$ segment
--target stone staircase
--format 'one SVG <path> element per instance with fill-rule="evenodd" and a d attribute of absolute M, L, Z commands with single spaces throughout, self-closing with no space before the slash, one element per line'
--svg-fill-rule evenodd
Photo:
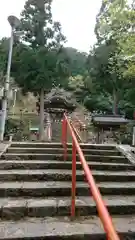
<path fill-rule="evenodd" d="M 69 158 L 65 163 L 63 160 L 63 150 L 61 144 L 57 143 L 13 143 L 2 157 L 0 164 L 0 213 L 1 217 L 0 224 L 0 239 L 8 240 L 11 239 L 38 239 L 65 240 L 63 239 L 75 240 L 80 239 L 85 240 L 89 239 L 94 240 L 102 240 L 106 238 L 102 225 L 97 215 L 97 210 L 89 189 L 79 160 L 77 162 L 77 186 L 76 209 L 76 217 L 74 221 L 71 221 L 70 216 L 71 192 L 71 151 L 71 144 L 68 145 Z M 120 234 L 121 239 L 135 239 L 135 166 L 130 164 L 126 158 L 113 146 L 105 145 L 97 145 L 81 144 L 82 148 L 88 163 L 92 170 L 94 176 L 102 194 L 104 200 L 113 218 L 114 225 Z"/>
<path fill-rule="evenodd" d="M 62 126 L 61 122 L 60 122 L 56 121 L 58 122 L 53 122 L 51 126 L 52 128 L 52 137 L 51 141 L 54 142 L 58 141 L 59 142 L 60 142 L 62 137 L 61 138 L 62 134 Z"/>
<path fill-rule="evenodd" d="M 62 125 L 61 121 L 55 121 L 57 122 L 53 122 L 51 126 L 52 128 L 52 137 L 51 141 L 55 143 L 58 142 L 60 142 L 62 138 Z M 72 138 L 70 133 L 67 128 L 67 141 L 71 143 L 72 142 Z"/>

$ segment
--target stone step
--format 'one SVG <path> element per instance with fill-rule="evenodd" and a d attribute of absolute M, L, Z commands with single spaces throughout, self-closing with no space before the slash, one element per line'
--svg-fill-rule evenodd
<path fill-rule="evenodd" d="M 63 148 L 26 148 L 28 149 L 24 148 L 20 147 L 22 148 L 17 147 L 19 148 L 10 147 L 8 150 L 8 153 L 34 153 L 32 154 L 37 153 L 42 153 L 40 154 L 47 153 L 56 154 L 57 151 L 57 154 L 62 154 L 63 152 Z M 122 154 L 116 150 L 96 149 L 83 149 L 84 154 L 97 155 L 106 155 L 117 156 Z M 72 148 L 70 148 L 69 150 L 68 148 L 68 153 L 72 153 Z"/>
<path fill-rule="evenodd" d="M 0 205 L 1 219 L 6 220 L 17 220 L 21 219 L 25 217 L 34 217 L 38 218 L 43 217 L 51 217 L 66 216 L 70 216 L 71 206 L 71 198 L 69 197 L 58 197 L 54 198 L 4 198 L 0 198 Z M 112 197 L 107 196 L 103 198 L 103 199 L 110 213 L 110 214 L 117 215 L 135 214 L 135 198 L 130 196 L 110 196 Z M 76 217 L 83 216 L 97 215 L 97 212 L 96 205 L 92 197 L 77 197 L 76 200 Z"/>
<path fill-rule="evenodd" d="M 65 170 L 61 171 L 61 169 L 43 169 L 37 170 L 39 169 L 33 170 L 35 169 L 27 170 L 16 170 L 12 169 L 10 170 L 0 170 L 0 181 L 71 181 L 72 179 L 72 171 L 70 170 Z M 115 181 L 116 179 L 122 182 L 135 181 L 135 171 L 120 171 L 116 172 L 108 171 L 100 171 L 92 170 L 92 173 L 95 180 L 99 182 L 102 181 Z M 84 181 L 85 179 L 85 175 L 83 170 L 77 170 L 76 175 L 77 182 L 78 181 Z"/>
<path fill-rule="evenodd" d="M 0 239 L 5 240 L 10 240 L 12 239 L 17 240 L 21 239 L 22 240 L 28 240 L 26 239 L 33 240 L 37 239 L 56 240 L 78 240 L 76 239 L 83 240 L 106 240 L 106 235 L 104 231 L 101 223 L 98 217 L 79 217 L 73 222 L 69 220 L 71 219 L 66 217 L 44 218 L 29 218 L 22 220 L 13 222 L 11 221 L 0 221 L 0 228 L 1 230 L 0 235 Z M 118 232 L 121 239 L 133 240 L 135 235 L 135 215 L 130 215 L 125 218 L 121 216 L 113 218 L 113 222 L 117 232 Z"/>
<path fill-rule="evenodd" d="M 12 169 L 72 169 L 72 162 L 70 161 L 48 161 L 37 160 L 33 161 L 34 160 L 1 160 L 0 163 L 0 170 L 5 169 L 5 170 Z M 94 162 L 87 162 L 87 163 L 91 169 L 96 170 L 101 170 L 118 171 L 131 170 L 135 170 L 135 165 L 123 163 L 117 163 L 119 164 L 113 163 Z M 76 164 L 78 170 L 82 170 L 82 166 L 80 161 L 77 161 Z"/>
<path fill-rule="evenodd" d="M 61 148 L 62 146 L 62 144 L 60 143 L 51 142 L 50 144 L 50 142 L 46 143 L 35 142 L 31 143 L 33 142 L 13 142 L 11 146 L 17 148 L 15 147 L 30 148 L 49 148 L 47 147 L 52 148 Z M 116 145 L 112 144 L 91 144 L 87 143 L 85 144 L 81 143 L 80 145 L 82 149 L 93 149 L 110 150 L 116 150 Z M 68 143 L 67 146 L 71 148 L 72 144 L 70 143 Z"/>
<path fill-rule="evenodd" d="M 26 160 L 62 160 L 63 162 L 63 154 L 43 154 L 21 153 L 20 154 L 14 153 L 5 153 L 2 157 L 2 159 L 17 160 L 21 159 Z M 85 154 L 85 157 L 87 161 L 91 161 L 108 162 L 124 163 L 128 163 L 128 160 L 123 156 L 112 156 L 90 155 Z M 66 159 L 71 161 L 72 157 L 72 154 L 68 154 L 68 159 Z"/>
<path fill-rule="evenodd" d="M 0 198 L 11 197 L 46 197 L 67 196 L 71 196 L 71 182 L 50 182 L 52 181 L 46 182 L 48 181 L 42 182 L 9 182 L 3 181 L 5 182 L 0 182 Z M 101 182 L 96 185 L 100 188 L 101 194 L 108 195 L 134 195 L 135 193 L 135 182 L 128 182 L 124 183 L 120 182 L 111 182 L 103 183 L 105 182 Z M 76 190 L 77 196 L 90 196 L 90 191 L 87 183 L 77 182 L 77 186 Z"/>

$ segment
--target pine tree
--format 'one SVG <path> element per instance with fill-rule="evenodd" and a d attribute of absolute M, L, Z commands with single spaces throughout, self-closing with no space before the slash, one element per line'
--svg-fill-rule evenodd
<path fill-rule="evenodd" d="M 32 48 L 35 48 L 43 46 L 47 48 L 58 46 L 65 41 L 65 38 L 61 32 L 61 24 L 58 22 L 53 22 L 52 18 L 52 14 L 51 10 L 52 0 L 27 0 L 25 4 L 24 9 L 21 15 L 22 27 L 24 31 L 24 35 L 23 38 L 25 42 L 29 44 Z"/>
<path fill-rule="evenodd" d="M 65 41 L 65 37 L 63 35 L 61 31 L 61 24 L 58 22 L 53 22 L 51 8 L 52 4 L 52 0 L 27 0 L 25 4 L 24 9 L 21 15 L 22 28 L 24 31 L 23 40 L 34 52 L 32 61 L 35 62 L 33 67 L 37 68 L 37 73 L 35 79 L 31 79 L 30 81 L 33 81 L 32 84 L 27 83 L 30 87 L 31 85 L 35 92 L 35 85 L 37 92 L 40 92 L 40 140 L 42 140 L 43 131 L 44 127 L 44 96 L 46 88 L 51 88 L 51 83 L 54 82 L 57 86 L 56 79 L 58 76 L 58 65 L 60 65 L 60 61 L 57 61 L 59 53 L 61 52 L 63 42 Z M 35 74 L 34 68 L 33 70 L 34 74 Z"/>

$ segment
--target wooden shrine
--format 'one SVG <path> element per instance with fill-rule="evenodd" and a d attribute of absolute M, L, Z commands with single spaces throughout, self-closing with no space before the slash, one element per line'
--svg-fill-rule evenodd
<path fill-rule="evenodd" d="M 68 99 L 66 97 L 55 94 L 55 97 L 54 95 L 49 97 L 45 99 L 44 103 L 44 107 L 45 115 L 49 114 L 48 115 L 47 119 L 45 116 L 45 123 L 46 129 L 51 129 L 51 135 L 50 140 L 56 142 L 61 141 L 61 122 L 63 118 L 64 113 L 70 114 L 71 113 L 76 109 L 76 105 L 73 103 Z"/>
<path fill-rule="evenodd" d="M 71 113 L 75 110 L 76 106 L 75 104 L 63 97 L 57 96 L 53 96 L 53 97 L 46 99 L 45 98 L 44 105 L 44 111 L 47 113 L 49 113 L 52 120 L 61 120 L 63 117 L 63 115 L 66 111 L 67 113 Z"/>
<path fill-rule="evenodd" d="M 122 116 L 118 115 L 93 115 L 92 118 L 92 122 L 96 131 L 97 135 L 97 143 L 103 143 L 104 141 L 103 137 L 101 136 L 103 136 L 103 132 L 108 131 L 112 132 L 113 136 L 116 131 L 120 131 L 122 129 L 126 127 L 126 126 L 129 122 L 130 121 L 126 119 Z"/>

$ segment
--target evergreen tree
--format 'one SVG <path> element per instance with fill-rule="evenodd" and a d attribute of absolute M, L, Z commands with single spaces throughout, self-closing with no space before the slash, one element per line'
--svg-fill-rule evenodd
<path fill-rule="evenodd" d="M 24 80 L 26 80 L 22 84 L 31 91 L 35 91 L 40 92 L 40 138 L 42 141 L 42 137 L 44 126 L 44 96 L 45 90 L 51 89 L 52 85 L 59 85 L 62 77 L 66 75 L 67 71 L 67 67 L 62 63 L 65 62 L 65 58 L 62 52 L 62 45 L 65 39 L 61 31 L 61 24 L 58 22 L 53 22 L 51 8 L 52 4 L 52 0 L 27 0 L 25 4 L 24 9 L 21 15 L 22 28 L 24 31 L 23 40 L 30 48 L 30 54 L 25 52 L 25 57 L 31 58 L 31 62 L 29 67 L 24 64 L 25 68 L 30 68 L 29 71 L 26 75 Z"/>

